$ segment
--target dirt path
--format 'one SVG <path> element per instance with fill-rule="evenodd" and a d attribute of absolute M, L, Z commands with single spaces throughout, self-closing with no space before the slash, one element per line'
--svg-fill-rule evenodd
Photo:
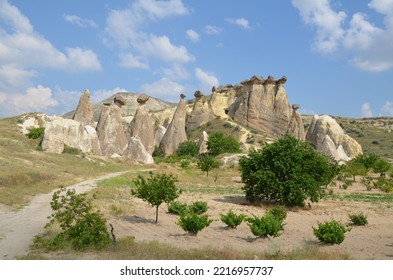
<path fill-rule="evenodd" d="M 32 243 L 34 236 L 42 232 L 45 225 L 48 221 L 47 217 L 51 214 L 50 202 L 54 191 L 50 193 L 35 196 L 30 203 L 30 204 L 19 211 L 15 212 L 0 204 L 0 259 L 15 259 L 16 256 L 26 253 Z M 124 171 L 122 172 L 111 173 L 99 177 L 78 183 L 66 188 L 74 188 L 77 193 L 82 193 L 87 192 L 96 187 L 98 181 L 103 180 L 121 175 L 129 171 Z"/>

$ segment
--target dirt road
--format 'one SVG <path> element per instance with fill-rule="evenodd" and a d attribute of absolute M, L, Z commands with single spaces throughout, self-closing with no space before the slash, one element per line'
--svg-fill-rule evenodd
<path fill-rule="evenodd" d="M 51 214 L 50 202 L 54 191 L 47 194 L 38 195 L 33 198 L 29 205 L 16 212 L 9 209 L 5 205 L 0 205 L 0 259 L 15 259 L 16 256 L 26 253 L 32 243 L 34 236 L 42 232 L 45 225 L 48 221 L 47 217 Z M 67 187 L 68 188 L 74 188 L 77 193 L 82 193 L 87 192 L 96 187 L 97 183 L 102 180 L 118 176 L 128 172 L 126 171 L 121 172 L 111 173 Z"/>

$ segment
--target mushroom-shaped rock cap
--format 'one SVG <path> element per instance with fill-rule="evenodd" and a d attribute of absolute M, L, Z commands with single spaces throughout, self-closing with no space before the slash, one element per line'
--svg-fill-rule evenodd
<path fill-rule="evenodd" d="M 142 94 L 138 96 L 137 101 L 139 104 L 144 104 L 148 101 L 150 97 L 149 96 L 145 94 Z"/>
<path fill-rule="evenodd" d="M 85 89 L 84 94 L 90 95 L 90 91 L 87 89 Z"/>
<path fill-rule="evenodd" d="M 216 86 L 213 86 L 211 92 L 212 90 L 212 93 L 216 92 Z"/>
<path fill-rule="evenodd" d="M 266 81 L 265 79 L 265 84 L 275 84 L 276 81 L 274 77 L 269 75 L 267 79 Z"/>
<path fill-rule="evenodd" d="M 120 96 L 116 96 L 114 99 L 114 103 L 120 107 L 126 104 L 126 102 L 124 98 Z"/>
<path fill-rule="evenodd" d="M 203 94 L 198 90 L 194 93 L 194 97 L 199 98 L 203 96 Z"/>
<path fill-rule="evenodd" d="M 280 84 L 285 84 L 287 80 L 287 78 L 288 77 L 284 76 L 282 77 L 277 81 L 279 85 Z"/>
<path fill-rule="evenodd" d="M 103 102 L 103 105 L 106 106 L 110 106 L 111 104 L 111 102 L 110 101 L 107 101 Z"/>
<path fill-rule="evenodd" d="M 180 93 L 180 98 L 183 99 L 186 97 L 183 93 L 181 95 Z"/>
<path fill-rule="evenodd" d="M 292 107 L 292 109 L 296 111 L 297 110 L 301 107 L 300 106 L 299 104 L 293 104 Z"/>

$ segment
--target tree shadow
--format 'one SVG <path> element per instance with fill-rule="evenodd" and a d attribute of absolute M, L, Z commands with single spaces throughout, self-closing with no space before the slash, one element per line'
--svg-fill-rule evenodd
<path fill-rule="evenodd" d="M 133 215 L 135 216 L 124 216 L 122 219 L 133 224 L 156 224 L 154 219 L 147 219 L 139 216 Z"/>

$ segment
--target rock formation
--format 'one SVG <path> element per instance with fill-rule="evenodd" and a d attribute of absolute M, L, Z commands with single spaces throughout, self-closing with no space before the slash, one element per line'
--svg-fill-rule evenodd
<path fill-rule="evenodd" d="M 204 131 L 203 131 L 199 139 L 199 143 L 198 141 L 199 147 L 199 154 L 207 153 L 208 152 L 208 148 L 207 143 L 209 137 L 207 133 Z"/>
<path fill-rule="evenodd" d="M 238 86 L 236 90 L 237 99 L 228 109 L 228 115 L 236 122 L 240 124 L 262 132 L 277 138 L 282 136 L 287 132 L 292 114 L 291 109 L 284 86 L 287 79 L 283 77 L 276 81 L 271 75 L 266 81 L 261 77 L 254 77 L 241 83 L 242 86 Z"/>
<path fill-rule="evenodd" d="M 121 98 L 114 98 L 114 104 L 105 103 L 102 109 L 101 113 L 96 129 L 101 148 L 102 154 L 106 156 L 110 156 L 116 153 L 121 155 L 127 147 L 128 141 L 125 133 L 123 128 L 121 116 L 121 107 L 124 102 Z"/>
<path fill-rule="evenodd" d="M 287 132 L 287 134 L 294 136 L 297 139 L 303 141 L 305 140 L 305 133 L 302 119 L 300 115 L 297 111 L 300 107 L 301 106 L 297 104 L 293 104 L 292 107 L 292 115 Z"/>
<path fill-rule="evenodd" d="M 167 129 L 164 126 L 160 125 L 159 125 L 155 132 L 155 137 L 154 135 L 155 141 L 155 146 L 159 147 L 163 137 L 165 134 Z"/>
<path fill-rule="evenodd" d="M 233 85 L 229 84 L 225 86 L 215 87 L 212 88 L 212 93 L 211 97 L 209 101 L 209 106 L 212 111 L 214 115 L 219 116 L 223 118 L 227 118 L 229 116 L 225 113 L 229 106 L 234 103 L 236 99 L 236 94 L 242 86 L 240 85 L 239 85 L 235 87 Z"/>
<path fill-rule="evenodd" d="M 154 162 L 153 158 L 146 150 L 139 137 L 131 137 L 129 140 L 128 145 L 126 149 L 123 154 L 123 156 L 125 156 L 137 162 L 143 163 L 146 164 L 153 164 Z"/>
<path fill-rule="evenodd" d="M 161 141 L 160 146 L 163 151 L 168 155 L 175 153 L 178 148 L 179 144 L 187 140 L 187 137 L 185 129 L 185 121 L 187 109 L 184 99 L 186 97 L 182 94 L 181 94 L 179 103 L 177 107 L 171 122 L 169 125 L 167 130 Z"/>
<path fill-rule="evenodd" d="M 319 115 L 314 115 L 313 119 L 309 128 L 307 132 L 306 139 L 308 141 L 319 151 L 339 161 L 347 161 L 353 158 L 362 153 L 362 149 L 358 142 L 345 133 L 341 127 L 332 117 L 325 115 L 317 116 Z"/>
<path fill-rule="evenodd" d="M 80 98 L 79 103 L 75 112 L 72 118 L 74 120 L 79 122 L 83 125 L 88 125 L 92 127 L 95 127 L 95 125 L 93 117 L 93 111 L 91 102 L 90 97 L 90 93 L 88 89 L 86 89 Z"/>
<path fill-rule="evenodd" d="M 49 152 L 56 153 L 62 153 L 64 149 L 65 145 L 74 148 L 79 149 L 85 153 L 92 153 L 97 155 L 101 155 L 100 144 L 96 132 L 94 128 L 88 125 L 83 125 L 75 120 L 65 119 L 58 117 L 49 122 L 48 122 L 46 126 L 43 140 L 41 144 L 42 149 Z"/>
<path fill-rule="evenodd" d="M 133 119 L 129 125 L 127 131 L 127 137 L 129 141 L 133 137 L 138 137 L 148 153 L 151 154 L 153 153 L 155 145 L 154 128 L 153 120 L 148 111 L 145 104 L 149 100 L 149 96 L 142 94 L 136 99 L 139 105 L 136 111 L 135 115 Z"/>
<path fill-rule="evenodd" d="M 202 96 L 203 98 L 203 95 L 200 91 L 196 91 L 194 94 L 195 100 L 191 114 L 188 116 L 187 121 L 186 128 L 187 126 L 187 131 L 191 131 L 197 128 L 201 125 L 209 121 L 210 120 L 214 119 L 214 115 L 209 107 L 208 103 L 203 101 Z"/>

